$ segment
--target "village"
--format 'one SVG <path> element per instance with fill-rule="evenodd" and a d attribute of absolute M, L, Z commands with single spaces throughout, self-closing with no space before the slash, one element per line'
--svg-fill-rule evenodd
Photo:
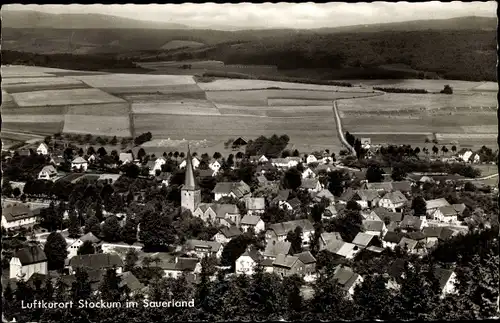
<path fill-rule="evenodd" d="M 314 286 L 325 272 L 331 272 L 332 278 L 350 301 L 365 280 L 377 275 L 360 269 L 360 259 L 392 257 L 382 270 L 388 290 L 398 290 L 404 279 L 405 257 L 426 258 L 438 247 L 461 236 L 490 229 L 498 224 L 494 202 L 490 207 L 474 199 L 473 194 L 480 195 L 482 201 L 488 200 L 498 190 L 461 175 L 441 171 L 407 172 L 399 167 L 379 167 L 374 161 L 388 149 L 370 145 L 369 139 L 363 139 L 364 160 L 369 166 L 360 169 L 344 151 L 338 156 L 328 150 L 306 154 L 284 150 L 277 154 L 247 154 L 255 151 L 256 142 L 238 138 L 232 145 L 239 151 L 226 157 L 219 153 L 199 156 L 187 146 L 185 152 L 165 153 L 159 157 L 140 151 L 135 155 L 132 151 L 107 154 L 104 148 L 78 153 L 69 149 L 54 151 L 53 137 L 30 149 L 13 151 L 3 157 L 4 173 L 8 176 L 2 180 L 3 292 L 13 293 L 20 284 L 34 290 L 49 283 L 73 289 L 81 271 L 85 271 L 94 296 L 102 293 L 101 287 L 112 269 L 128 297 L 153 298 L 155 286 L 160 279 L 182 279 L 189 284 L 199 284 L 207 275 L 212 283 L 219 278 L 245 275 L 251 277 L 260 272 L 268 273 L 280 278 L 300 277 L 300 295 L 306 300 L 314 297 Z M 457 294 L 455 265 L 434 266 L 433 272 L 439 283 L 439 297 Z M 420 157 L 429 163 L 454 164 L 470 168 L 480 163 L 479 153 L 465 150 L 443 160 Z M 418 152 L 389 147 L 401 162 L 408 157 L 418 159 Z M 282 146 L 276 136 L 267 140 L 267 146 Z M 465 192 L 466 200 L 460 200 L 460 192 Z"/>

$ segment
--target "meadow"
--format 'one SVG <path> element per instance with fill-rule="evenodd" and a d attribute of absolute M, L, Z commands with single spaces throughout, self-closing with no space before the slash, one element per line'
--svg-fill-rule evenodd
<path fill-rule="evenodd" d="M 83 89 L 63 89 L 36 91 L 27 92 L 11 93 L 12 96 L 20 108 L 27 107 L 50 106 L 72 105 L 93 104 L 104 103 L 123 102 L 125 101 L 98 89 L 92 88 L 87 88 Z"/>

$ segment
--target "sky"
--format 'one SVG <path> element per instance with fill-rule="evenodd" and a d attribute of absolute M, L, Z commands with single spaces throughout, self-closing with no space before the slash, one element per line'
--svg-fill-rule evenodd
<path fill-rule="evenodd" d="M 211 3 L 195 4 L 191 3 L 156 5 L 104 5 L 100 4 L 86 5 L 28 5 L 12 4 L 3 6 L 1 10 L 33 10 L 54 13 L 99 13 L 143 20 L 176 23 L 183 24 L 193 28 L 202 28 L 217 27 L 223 29 L 243 29 L 286 28 L 303 29 L 397 22 L 412 20 L 445 19 L 466 16 L 496 17 L 497 1 L 479 2 L 461 2 L 457 1 L 445 3 L 431 1 L 419 3 L 400 2 L 396 3 L 379 2 L 367 3 L 345 3 L 337 2 L 318 4 L 312 2 L 304 3 L 270 3 L 254 4 L 250 3 L 228 4 L 217 4 Z"/>

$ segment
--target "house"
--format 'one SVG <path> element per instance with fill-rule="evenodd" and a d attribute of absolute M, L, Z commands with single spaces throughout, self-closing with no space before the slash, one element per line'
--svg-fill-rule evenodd
<path fill-rule="evenodd" d="M 277 169 L 273 164 L 269 162 L 264 162 L 266 163 L 259 164 L 256 169 L 256 172 L 259 174 L 265 174 L 265 173 L 274 171 Z"/>
<path fill-rule="evenodd" d="M 221 258 L 223 248 L 221 243 L 213 241 L 208 241 L 191 239 L 186 241 L 184 249 L 188 254 L 195 254 L 198 258 L 202 258 L 206 256 L 214 256 L 217 258 Z"/>
<path fill-rule="evenodd" d="M 122 165 L 129 163 L 132 163 L 134 161 L 133 154 L 131 153 L 120 153 L 119 156 L 119 161 L 120 161 Z"/>
<path fill-rule="evenodd" d="M 361 212 L 360 213 L 364 220 L 373 221 L 382 221 L 379 217 L 374 211 L 368 210 L 361 210 Z"/>
<path fill-rule="evenodd" d="M 249 228 L 253 228 L 253 231 L 257 234 L 265 230 L 265 224 L 263 220 L 262 220 L 260 216 L 251 215 L 247 214 L 243 218 L 240 223 L 241 229 L 244 232 L 248 232 Z"/>
<path fill-rule="evenodd" d="M 298 275 L 302 276 L 304 274 L 305 266 L 302 262 L 298 257 L 285 254 L 278 254 L 275 259 L 273 263 L 273 272 L 277 274 L 277 275 L 281 277 L 285 277 L 294 275 Z"/>
<path fill-rule="evenodd" d="M 281 201 L 279 202 L 279 206 L 281 209 L 285 209 L 290 211 L 294 211 L 300 209 L 302 202 L 296 197 L 292 199 L 287 201 Z"/>
<path fill-rule="evenodd" d="M 285 202 L 288 201 L 291 190 L 289 189 L 286 189 L 278 191 L 277 195 L 272 201 L 273 204 L 278 204 L 278 206 L 281 202 Z"/>
<path fill-rule="evenodd" d="M 439 282 L 441 293 L 440 297 L 443 298 L 447 296 L 445 295 L 457 293 L 457 291 L 455 286 L 457 282 L 456 274 L 452 270 L 441 268 L 437 267 L 439 268 L 435 268 L 434 273 L 435 276 Z"/>
<path fill-rule="evenodd" d="M 378 207 L 374 209 L 373 208 L 372 213 L 373 213 L 385 223 L 389 223 L 394 222 L 399 224 L 402 220 L 402 212 L 393 212 L 381 207 Z"/>
<path fill-rule="evenodd" d="M 315 178 L 316 176 L 315 172 L 310 168 L 307 168 L 302 171 L 302 179 L 306 179 Z"/>
<path fill-rule="evenodd" d="M 308 276 L 315 274 L 316 270 L 316 260 L 312 254 L 308 251 L 306 251 L 293 255 L 296 257 L 304 264 L 304 268 L 302 272 L 303 275 Z"/>
<path fill-rule="evenodd" d="M 43 167 L 38 176 L 38 179 L 43 180 L 53 180 L 57 175 L 58 174 L 57 171 L 53 165 L 49 165 Z"/>
<path fill-rule="evenodd" d="M 316 166 L 314 170 L 312 171 L 314 171 L 316 175 L 321 175 L 319 174 L 323 172 L 327 173 L 332 172 L 333 168 L 333 166 L 326 164 L 321 164 L 317 166 Z"/>
<path fill-rule="evenodd" d="M 432 219 L 448 223 L 456 223 L 458 219 L 457 218 L 458 214 L 454 207 L 451 205 L 447 205 L 449 206 L 442 206 L 438 208 L 431 214 L 430 215 Z"/>
<path fill-rule="evenodd" d="M 335 202 L 335 198 L 333 194 L 327 189 L 322 189 L 321 191 L 317 192 L 314 196 L 314 200 L 315 202 L 319 202 L 323 199 L 327 199 L 329 201 L 330 205 L 333 205 Z"/>
<path fill-rule="evenodd" d="M 291 243 L 287 241 L 281 241 L 274 239 L 270 239 L 266 240 L 266 245 L 264 253 L 263 252 L 264 259 L 270 259 L 274 260 L 277 256 L 279 254 L 285 254 L 285 255 L 289 253 L 291 247 Z"/>
<path fill-rule="evenodd" d="M 424 216 L 420 217 L 408 215 L 403 218 L 400 224 L 400 228 L 403 230 L 410 230 L 419 231 L 421 230 L 428 225 L 426 218 Z"/>
<path fill-rule="evenodd" d="M 389 248 L 393 250 L 400 242 L 404 235 L 401 233 L 396 232 L 392 231 L 388 231 L 384 236 L 382 240 L 382 246 L 385 248 Z"/>
<path fill-rule="evenodd" d="M 88 167 L 88 163 L 84 158 L 80 157 L 76 157 L 71 163 L 71 169 L 75 169 L 79 170 L 86 171 Z"/>
<path fill-rule="evenodd" d="M 374 235 L 361 232 L 357 234 L 352 242 L 352 244 L 354 244 L 363 249 L 364 249 L 370 246 L 379 246 L 381 245 L 380 241 L 378 237 Z"/>
<path fill-rule="evenodd" d="M 322 190 L 322 186 L 319 180 L 314 178 L 306 178 L 302 180 L 300 188 L 308 191 L 309 192 L 319 192 Z"/>
<path fill-rule="evenodd" d="M 353 199 L 357 192 L 350 187 L 344 191 L 340 197 L 339 196 L 338 202 L 342 204 L 346 204 Z"/>
<path fill-rule="evenodd" d="M 325 249 L 328 243 L 332 240 L 344 241 L 343 240 L 339 232 L 325 232 L 320 235 L 319 244 L 319 250 L 321 250 Z"/>
<path fill-rule="evenodd" d="M 241 219 L 241 215 L 239 210 L 237 206 L 233 204 L 212 204 L 211 209 L 215 212 L 216 216 L 215 221 L 211 221 L 218 225 L 222 225 L 227 227 L 234 226 L 239 226 Z"/>
<path fill-rule="evenodd" d="M 324 156 L 321 160 L 321 162 L 325 165 L 327 165 L 333 163 L 333 158 L 330 156 Z M 329 173 L 332 170 L 328 170 Z"/>
<path fill-rule="evenodd" d="M 351 200 L 353 200 L 357 202 L 361 207 L 363 209 L 375 207 L 380 198 L 377 190 L 357 190 Z"/>
<path fill-rule="evenodd" d="M 252 248 L 248 248 L 235 262 L 235 273 L 238 274 L 254 275 L 256 265 L 262 260 L 262 256 L 260 254 L 256 249 Z"/>
<path fill-rule="evenodd" d="M 239 182 L 221 182 L 217 183 L 215 187 L 212 192 L 213 192 L 215 196 L 214 198 L 216 201 L 224 197 L 232 197 L 238 199 L 242 199 L 251 196 L 251 191 L 249 186 L 245 182 L 241 181 Z"/>
<path fill-rule="evenodd" d="M 38 222 L 38 218 L 39 210 L 35 211 L 30 209 L 27 205 L 21 204 L 14 204 L 2 208 L 2 226 L 6 229 L 11 229 L 34 225 Z"/>
<path fill-rule="evenodd" d="M 113 184 L 122 176 L 119 174 L 101 174 L 98 179 L 98 181 L 103 181 L 107 183 L 112 185 Z"/>
<path fill-rule="evenodd" d="M 318 160 L 315 155 L 311 154 L 309 155 L 305 158 L 306 164 L 314 163 L 318 162 Z"/>
<path fill-rule="evenodd" d="M 287 157 L 285 158 L 280 158 L 272 159 L 271 162 L 273 166 L 280 168 L 290 168 L 295 167 L 301 162 L 301 158 L 299 157 Z"/>
<path fill-rule="evenodd" d="M 232 239 L 242 234 L 241 230 L 235 226 L 230 226 L 232 227 L 225 227 L 221 228 L 217 234 L 215 235 L 214 240 L 222 244 L 226 244 Z"/>
<path fill-rule="evenodd" d="M 266 233 L 266 239 L 276 239 L 280 241 L 285 241 L 287 235 L 289 231 L 294 231 L 298 227 L 302 227 L 302 235 L 303 245 L 306 246 L 308 245 L 311 237 L 314 233 L 314 226 L 309 220 L 305 219 L 297 220 L 273 224 L 270 225 Z"/>
<path fill-rule="evenodd" d="M 79 238 L 67 247 L 68 254 L 66 258 L 70 259 L 75 256 L 77 256 L 78 250 L 84 243 L 84 242 L 88 241 L 95 245 L 99 244 L 101 241 L 100 239 L 90 232 L 86 234 Z"/>
<path fill-rule="evenodd" d="M 247 141 L 246 141 L 242 138 L 241 137 L 237 138 L 234 142 L 233 140 L 232 147 L 235 148 L 239 148 L 239 147 L 247 145 Z"/>
<path fill-rule="evenodd" d="M 364 233 L 380 237 L 383 237 L 387 231 L 387 229 L 384 222 L 379 220 L 363 220 L 362 223 L 362 227 L 364 231 Z"/>
<path fill-rule="evenodd" d="M 416 253 L 419 251 L 418 248 L 418 241 L 405 237 L 403 237 L 398 245 L 399 246 L 404 250 L 405 250 L 410 253 Z"/>
<path fill-rule="evenodd" d="M 441 207 L 446 206 L 450 206 L 450 205 L 447 200 L 443 198 L 438 198 L 440 199 L 435 199 L 426 201 L 426 211 L 427 215 L 432 215 L 435 211 Z"/>
<path fill-rule="evenodd" d="M 49 153 L 49 148 L 46 143 L 42 142 L 38 147 L 36 151 L 38 153 L 36 154 L 44 155 L 48 155 Z"/>
<path fill-rule="evenodd" d="M 412 189 L 412 183 L 409 181 L 393 181 L 395 182 L 391 182 L 393 189 L 393 190 L 402 192 L 403 194 L 407 194 L 411 193 Z"/>
<path fill-rule="evenodd" d="M 251 198 L 253 197 L 249 197 L 245 199 L 245 203 L 247 211 L 249 215 L 261 214 L 265 212 L 265 198 L 263 197 Z"/>
<path fill-rule="evenodd" d="M 132 272 L 128 271 L 120 274 L 118 276 L 120 279 L 119 288 L 123 289 L 125 288 L 129 291 L 129 296 L 132 296 L 143 291 L 145 287 Z"/>
<path fill-rule="evenodd" d="M 353 259 L 361 250 L 361 248 L 357 245 L 339 240 L 333 239 L 331 239 L 327 244 L 323 250 L 326 250 L 332 253 L 347 259 Z"/>
<path fill-rule="evenodd" d="M 217 160 L 212 161 L 208 166 L 209 168 L 210 169 L 215 172 L 218 172 L 219 171 L 221 167 L 221 163 Z"/>
<path fill-rule="evenodd" d="M 389 193 L 389 192 L 393 191 L 393 187 L 392 182 L 377 182 L 371 183 L 367 182 L 362 185 L 362 188 L 368 190 L 375 190 L 379 192 Z"/>
<path fill-rule="evenodd" d="M 156 177 L 157 182 L 163 186 L 164 184 L 167 188 L 169 186 L 170 180 L 172 176 L 172 174 L 170 173 L 161 172 L 159 176 Z"/>
<path fill-rule="evenodd" d="M 201 169 L 197 171 L 200 178 L 208 178 L 213 177 L 217 175 L 217 172 L 211 169 Z"/>
<path fill-rule="evenodd" d="M 196 275 L 201 271 L 201 266 L 200 262 L 198 258 L 177 257 L 173 257 L 169 255 L 165 255 L 157 253 L 154 257 L 160 260 L 157 265 L 164 272 L 165 276 L 176 279 L 180 277 L 185 273 L 193 275 L 196 279 Z"/>
<path fill-rule="evenodd" d="M 326 207 L 322 215 L 322 219 L 324 218 L 328 219 L 335 218 L 338 214 L 337 208 L 333 205 L 328 205 L 330 206 Z"/>
<path fill-rule="evenodd" d="M 34 273 L 45 275 L 47 275 L 48 271 L 47 266 L 47 259 L 46 255 L 42 249 L 38 246 L 28 246 L 17 251 L 10 261 L 9 268 L 9 278 L 14 279 L 22 280 L 27 281 Z"/>
<path fill-rule="evenodd" d="M 200 164 L 200 160 L 196 157 L 192 157 L 192 165 L 194 169 L 196 169 L 198 168 Z M 187 163 L 186 159 L 185 159 L 179 164 L 179 168 L 181 169 L 185 168 Z"/>
<path fill-rule="evenodd" d="M 61 156 L 53 156 L 52 158 L 51 156 L 50 163 L 56 166 L 59 166 L 65 162 L 65 159 Z"/>
<path fill-rule="evenodd" d="M 166 163 L 164 159 L 162 158 L 160 158 L 155 161 L 148 161 L 146 165 L 146 166 L 149 170 L 149 175 L 152 176 L 156 176 L 157 172 L 160 172 L 161 174 L 162 169 L 162 165 Z M 164 162 L 163 164 L 158 160 L 163 160 Z"/>
<path fill-rule="evenodd" d="M 379 206 L 382 207 L 392 210 L 394 212 L 399 212 L 403 208 L 404 204 L 408 201 L 406 197 L 404 196 L 402 192 L 398 191 L 394 191 L 392 192 L 386 193 L 379 201 Z"/>
<path fill-rule="evenodd" d="M 462 216 L 464 211 L 466 210 L 466 207 L 464 203 L 460 203 L 462 204 L 452 204 L 452 206 L 456 212 L 457 214 L 457 216 Z"/>
<path fill-rule="evenodd" d="M 106 270 L 114 267 L 119 275 L 122 271 L 124 264 L 121 258 L 117 254 L 111 253 L 101 253 L 99 254 L 94 254 L 80 255 L 72 257 L 69 261 L 68 266 L 70 274 L 75 274 L 77 268 L 83 268 L 89 270 Z"/>
<path fill-rule="evenodd" d="M 353 271 L 350 267 L 342 266 L 338 266 L 334 272 L 333 279 L 340 285 L 342 289 L 348 293 L 348 297 L 352 297 L 354 294 L 356 286 L 357 286 L 363 282 L 363 280 L 361 276 Z"/>
<path fill-rule="evenodd" d="M 268 158 L 264 155 L 259 155 L 261 156 L 249 156 L 249 161 L 252 163 L 265 163 L 269 162 Z"/>

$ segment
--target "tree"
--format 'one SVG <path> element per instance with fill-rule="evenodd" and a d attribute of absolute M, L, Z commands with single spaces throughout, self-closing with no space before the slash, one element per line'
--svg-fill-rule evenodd
<path fill-rule="evenodd" d="M 65 260 L 67 256 L 67 244 L 65 238 L 61 234 L 56 232 L 52 232 L 47 238 L 44 249 L 47 258 L 49 270 L 53 270 L 62 269 L 64 266 Z"/>
<path fill-rule="evenodd" d="M 19 198 L 20 194 L 21 196 L 21 191 L 19 187 L 15 187 L 12 192 L 13 197 L 15 198 Z"/>
<path fill-rule="evenodd" d="M 214 159 L 218 159 L 222 157 L 222 156 L 219 152 L 215 152 L 213 155 L 213 156 Z"/>
<path fill-rule="evenodd" d="M 77 215 L 74 209 L 68 211 L 69 223 L 68 229 L 69 237 L 72 238 L 77 238 L 80 236 L 81 232 L 81 225 Z"/>
<path fill-rule="evenodd" d="M 329 173 L 328 176 L 328 190 L 333 194 L 336 196 L 341 196 L 344 191 L 344 186 L 345 188 L 346 183 L 349 179 L 349 175 L 344 171 L 340 170 L 339 171 L 335 170 L 335 171 Z"/>
<path fill-rule="evenodd" d="M 448 152 L 448 148 L 446 146 L 442 146 L 441 150 L 443 154 L 447 153 Z"/>
<path fill-rule="evenodd" d="M 98 154 L 101 158 L 107 155 L 107 152 L 104 147 L 100 147 L 97 151 Z"/>
<path fill-rule="evenodd" d="M 118 141 L 118 140 L 116 136 L 112 136 L 114 137 L 110 140 L 110 144 L 114 146 L 117 145 Z"/>
<path fill-rule="evenodd" d="M 404 169 L 402 167 L 394 166 L 392 170 L 392 174 L 391 176 L 394 181 L 401 181 L 406 177 L 406 173 Z"/>
<path fill-rule="evenodd" d="M 457 149 L 456 145 L 454 145 L 451 147 L 451 151 L 454 153 L 456 153 Z"/>
<path fill-rule="evenodd" d="M 433 153 L 436 155 L 437 155 L 439 151 L 438 147 L 434 145 L 432 148 Z"/>
<path fill-rule="evenodd" d="M 130 163 L 126 163 L 126 164 L 122 166 L 122 171 L 124 172 L 125 176 L 132 178 L 136 178 L 140 175 L 141 171 L 141 170 L 136 164 Z"/>
<path fill-rule="evenodd" d="M 148 209 L 142 214 L 140 226 L 140 237 L 146 248 L 165 247 L 174 243 L 176 239 L 174 229 L 172 226 L 172 219 L 165 213 L 158 213 L 152 209 Z"/>
<path fill-rule="evenodd" d="M 121 299 L 122 292 L 120 288 L 120 278 L 117 276 L 115 268 L 106 269 L 106 273 L 101 284 L 99 288 L 100 295 L 103 301 L 109 302 L 120 301 Z"/>
<path fill-rule="evenodd" d="M 84 243 L 78 248 L 77 253 L 79 255 L 95 254 L 96 252 L 95 248 L 92 242 L 87 240 L 88 241 L 84 241 Z"/>
<path fill-rule="evenodd" d="M 291 168 L 285 172 L 283 183 L 283 185 L 286 189 L 290 189 L 295 190 L 301 186 L 302 182 L 302 178 L 301 173 L 296 169 L 298 168 Z"/>
<path fill-rule="evenodd" d="M 126 254 L 124 264 L 124 271 L 132 271 L 135 267 L 139 259 L 137 250 L 134 248 L 129 248 Z"/>
<path fill-rule="evenodd" d="M 426 214 L 427 208 L 426 203 L 423 197 L 421 196 L 416 196 L 412 201 L 412 203 L 411 207 L 414 212 L 414 215 L 417 216 L 425 216 Z"/>
<path fill-rule="evenodd" d="M 301 227 L 300 226 L 296 227 L 294 231 L 289 231 L 285 240 L 291 243 L 291 250 L 293 254 L 294 254 L 302 252 L 302 235 L 303 231 Z"/>
<path fill-rule="evenodd" d="M 303 299 L 301 293 L 301 288 L 304 282 L 302 278 L 296 274 L 292 276 L 288 276 L 283 279 L 283 287 L 286 292 L 288 311 L 290 318 L 291 319 L 295 318 L 297 312 L 301 312 L 303 309 Z"/>
<path fill-rule="evenodd" d="M 234 268 L 236 260 L 244 253 L 247 248 L 252 242 L 252 238 L 247 234 L 242 235 L 235 237 L 237 238 L 232 239 L 227 243 L 222 252 L 221 259 L 221 264 L 225 266 L 230 266 Z"/>
<path fill-rule="evenodd" d="M 12 195 L 13 191 L 10 181 L 8 179 L 4 179 L 2 186 L 2 195 L 5 196 L 10 197 Z"/>
<path fill-rule="evenodd" d="M 364 280 L 362 284 L 356 287 L 353 299 L 356 305 L 356 310 L 359 319 L 366 320 L 374 320 L 378 319 L 385 320 L 390 320 L 396 318 L 396 314 L 394 312 L 395 306 L 394 304 L 395 300 L 389 289 L 386 286 L 388 279 L 381 275 L 368 275 Z"/>
<path fill-rule="evenodd" d="M 295 149 L 292 154 L 293 157 L 299 157 L 300 155 L 299 151 L 296 149 Z"/>
<path fill-rule="evenodd" d="M 420 148 L 418 147 L 417 146 L 414 150 L 414 154 L 417 155 L 421 152 Z"/>
<path fill-rule="evenodd" d="M 121 231 L 121 240 L 126 243 L 131 244 L 133 244 L 137 239 L 137 225 L 136 220 L 130 217 L 127 217 L 127 219 Z"/>
<path fill-rule="evenodd" d="M 114 242 L 120 241 L 121 236 L 120 235 L 121 228 L 118 220 L 116 216 L 109 216 L 104 222 L 103 226 L 102 227 L 102 234 L 103 238 L 105 241 Z"/>
<path fill-rule="evenodd" d="M 101 232 L 100 223 L 99 219 L 94 215 L 92 215 L 88 217 L 85 223 L 85 233 L 91 232 L 96 236 L 100 236 Z"/>
<path fill-rule="evenodd" d="M 313 220 L 313 221 L 318 223 L 322 221 L 321 220 L 326 208 L 324 204 L 320 203 L 316 203 L 318 204 L 314 204 L 313 208 L 311 210 L 311 216 Z"/>
<path fill-rule="evenodd" d="M 337 282 L 333 277 L 333 272 L 328 272 L 324 273 L 321 273 L 316 281 L 313 285 L 314 295 L 310 303 L 312 313 L 317 320 L 326 320 L 331 321 L 343 319 L 347 319 L 349 314 L 347 310 L 348 304 L 345 292 L 340 287 Z"/>
<path fill-rule="evenodd" d="M 440 93 L 443 94 L 453 94 L 453 90 L 451 86 L 449 85 L 445 85 L 443 91 L 442 89 Z"/>
<path fill-rule="evenodd" d="M 144 148 L 141 147 L 138 152 L 137 154 L 137 158 L 140 160 L 141 160 L 146 156 L 146 152 L 145 152 Z"/>
<path fill-rule="evenodd" d="M 90 156 L 94 155 L 96 152 L 93 146 L 90 146 L 87 150 L 87 155 Z"/>
<path fill-rule="evenodd" d="M 91 285 L 88 273 L 84 270 L 80 268 L 77 268 L 75 276 L 76 280 L 72 284 L 71 293 L 72 291 L 72 298 L 74 302 L 78 303 L 79 300 L 87 300 L 91 297 L 92 291 Z"/>
<path fill-rule="evenodd" d="M 382 182 L 384 177 L 384 175 L 383 177 L 384 172 L 380 167 L 376 166 L 369 166 L 366 172 L 366 180 L 371 183 L 374 182 Z"/>

